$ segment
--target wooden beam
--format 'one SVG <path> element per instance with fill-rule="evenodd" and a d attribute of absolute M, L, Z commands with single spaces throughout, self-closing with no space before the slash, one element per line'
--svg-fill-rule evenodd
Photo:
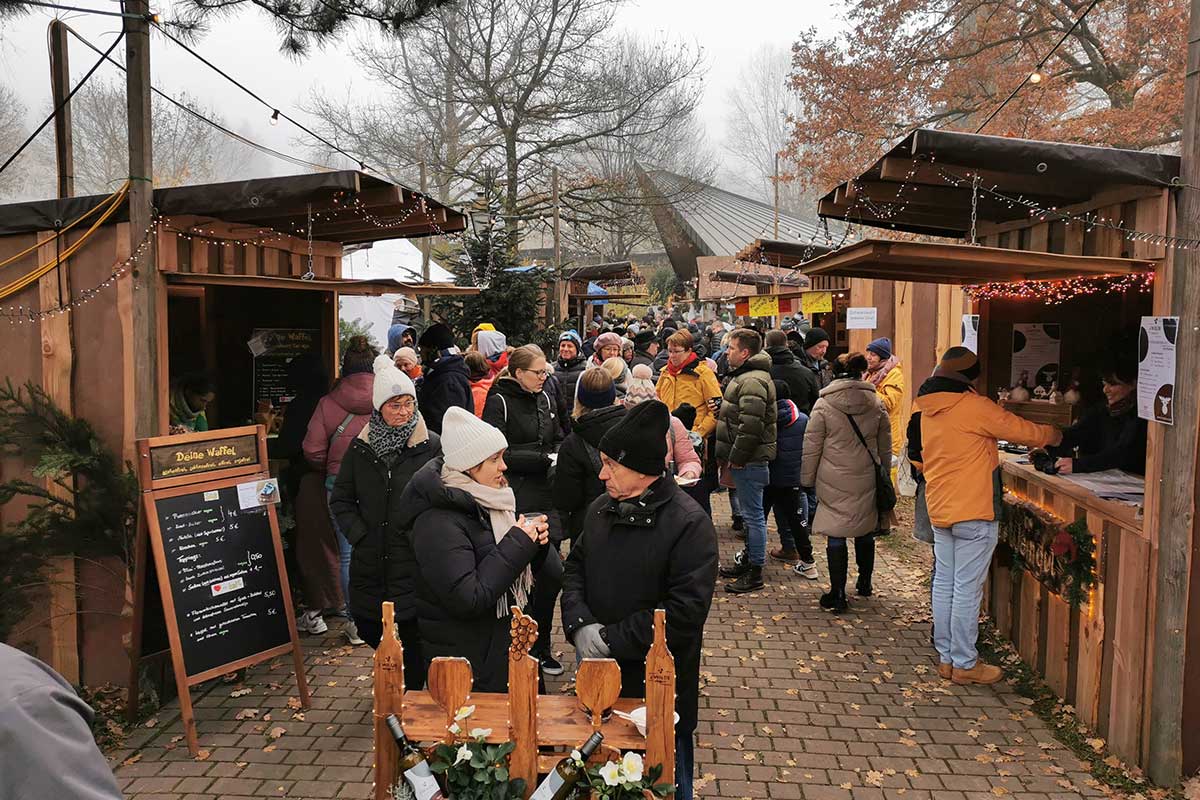
<path fill-rule="evenodd" d="M 1149 198 L 1162 197 L 1167 190 L 1157 187 L 1133 186 L 1118 186 L 1099 192 L 1085 200 L 1065 205 L 1057 204 L 1057 208 L 1063 213 L 1078 215 L 1108 206 Z M 980 235 L 1007 232 L 1032 227 L 1040 223 L 1040 218 L 1029 216 L 1026 209 L 1022 219 L 1002 223 L 982 222 L 978 225 Z M 1125 227 L 1134 227 L 1132 220 L 1125 220 Z M 1152 225 L 1147 230 L 1154 230 L 1156 226 Z M 1163 219 L 1155 220 L 1162 225 Z"/>
<path fill-rule="evenodd" d="M 937 186 L 954 186 L 953 182 L 942 175 L 942 170 L 955 175 L 966 177 L 979 174 L 981 186 L 1008 194 L 1021 194 L 1034 196 L 1083 199 L 1078 191 L 1074 192 L 1069 191 L 1071 187 L 1059 181 L 1005 171 L 942 163 L 935 165 L 925 162 L 918 162 L 914 175 L 908 180 L 912 182 Z M 881 161 L 880 178 L 885 181 L 902 182 L 914 167 L 912 160 L 885 156 Z"/>
<path fill-rule="evenodd" d="M 67 36 L 67 29 L 61 20 L 55 19 L 49 25 L 49 42 L 51 69 L 52 107 L 60 110 L 55 114 L 54 128 L 55 136 L 55 152 L 57 172 L 57 196 L 61 198 L 74 197 L 74 168 L 71 108 L 68 96 L 70 77 Z"/>

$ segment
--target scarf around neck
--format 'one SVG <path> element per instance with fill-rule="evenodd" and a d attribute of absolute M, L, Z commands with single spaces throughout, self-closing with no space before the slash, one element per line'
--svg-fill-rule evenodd
<path fill-rule="evenodd" d="M 1113 417 L 1118 417 L 1130 411 L 1136 402 L 1137 393 L 1136 388 L 1126 396 L 1115 404 L 1107 406 L 1108 414 Z"/>
<path fill-rule="evenodd" d="M 460 489 L 470 495 L 480 507 L 488 512 L 494 540 L 498 544 L 516 524 L 515 497 L 512 487 L 496 488 L 485 486 L 471 479 L 466 473 L 451 469 L 443 465 L 441 472 L 443 483 L 446 487 Z M 528 563 L 510 587 L 513 599 L 512 605 L 525 608 L 533 583 L 532 572 Z M 502 618 L 511 614 L 507 593 L 496 600 L 496 618 Z"/>
<path fill-rule="evenodd" d="M 899 365 L 898 359 L 894 354 L 886 360 L 881 362 L 878 368 L 873 371 L 868 371 L 865 378 L 876 387 L 880 386 L 887 375 L 890 371 Z"/>
<path fill-rule="evenodd" d="M 369 421 L 368 443 L 380 459 L 390 468 L 394 466 L 416 427 L 419 419 L 419 411 L 414 411 L 413 416 L 405 423 L 399 426 L 391 426 L 386 423 L 378 409 L 372 412 Z"/>
<path fill-rule="evenodd" d="M 686 360 L 682 364 L 676 367 L 669 359 L 665 367 L 666 371 L 673 377 L 678 376 L 682 370 L 697 362 L 699 359 L 695 352 L 691 352 Z"/>

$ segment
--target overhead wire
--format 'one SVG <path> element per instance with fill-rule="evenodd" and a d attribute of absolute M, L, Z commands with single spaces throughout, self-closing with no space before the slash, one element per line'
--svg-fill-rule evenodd
<path fill-rule="evenodd" d="M 21 5 L 26 5 L 47 8 L 56 10 L 83 13 L 87 14 L 149 21 L 154 18 L 154 14 L 138 14 L 116 11 L 112 11 L 46 2 L 42 0 L 21 0 Z"/>

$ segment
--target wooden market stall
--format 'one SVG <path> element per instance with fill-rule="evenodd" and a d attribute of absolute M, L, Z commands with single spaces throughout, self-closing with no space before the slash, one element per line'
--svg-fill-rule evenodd
<path fill-rule="evenodd" d="M 897 303 L 893 338 L 912 394 L 947 346 L 964 343 L 977 349 L 984 371 L 979 387 L 993 397 L 1025 376 L 1023 362 L 1037 336 L 1047 349 L 1030 373 L 1057 381 L 1060 389 L 1078 379 L 1086 403 L 1105 350 L 1123 346 L 1144 316 L 1179 315 L 1170 302 L 1174 197 L 1170 188 L 1179 168 L 1179 158 L 1155 154 L 918 129 L 862 175 L 834 189 L 821 200 L 820 213 L 906 234 L 904 240 L 865 240 L 812 260 L 803 269 L 808 277 L 839 276 L 872 285 L 893 281 Z M 1000 631 L 1014 641 L 1023 658 L 1124 761 L 1143 766 L 1151 761 L 1154 740 L 1182 749 L 1185 773 L 1200 767 L 1200 673 L 1155 664 L 1158 560 L 1188 558 L 1190 553 L 1160 552 L 1157 541 L 1168 516 L 1162 510 L 1166 426 L 1150 421 L 1144 478 L 1126 473 L 1119 491 L 1077 476 L 1047 475 L 1004 453 L 1005 518 L 987 589 L 986 606 Z M 1015 413 L 1068 425 L 1074 410 L 1064 403 L 1028 402 L 1010 405 Z M 1183 685 L 1184 707 L 1152 714 L 1155 691 L 1170 683 Z M 1166 633 L 1184 637 L 1188 665 L 1200 652 L 1200 619 L 1188 619 L 1187 630 Z M 1051 534 L 1066 531 L 1078 546 L 1055 555 Z M 1195 436 L 1196 420 L 1176 420 L 1173 433 Z M 1184 480 L 1194 481 L 1196 463 L 1173 466 Z M 1083 592 L 1072 590 L 1080 574 L 1095 581 Z M 1174 736 L 1149 735 L 1154 726 L 1169 726 Z M 922 298 L 902 313 L 901 295 Z M 1198 578 L 1194 562 L 1189 571 L 1193 585 Z"/>
<path fill-rule="evenodd" d="M 135 463 L 135 419 L 147 408 L 157 408 L 157 434 L 167 433 L 171 380 L 189 372 L 205 372 L 215 384 L 215 397 L 208 411 L 211 428 L 250 424 L 267 406 L 278 421 L 292 393 L 286 367 L 293 357 L 310 352 L 332 377 L 338 362 L 338 302 L 344 294 L 459 294 L 479 291 L 470 287 L 412 284 L 389 280 L 355 281 L 340 277 L 344 244 L 456 233 L 467 226 L 464 216 L 418 193 L 359 172 L 345 171 L 155 190 L 156 219 L 147 231 L 130 231 L 123 195 L 73 198 L 0 206 L 0 263 L 0 288 L 27 285 L 0 300 L 0 311 L 8 320 L 0 372 L 15 385 L 40 384 L 60 407 L 92 424 L 103 442 L 124 462 Z M 75 682 L 124 684 L 128 678 L 124 638 L 130 622 L 120 616 L 126 589 L 113 583 L 124 571 L 66 558 L 56 566 L 60 589 L 53 592 L 51 622 L 33 628 L 25 644 Z M 132 257 L 155 251 L 156 332 L 149 345 L 161 379 L 154 383 L 134 370 L 134 352 L 147 344 L 134 341 Z M 0 467 L 7 476 L 29 469 L 18 457 L 0 455 Z M 24 511 L 14 503 L 0 508 L 0 523 L 12 523 Z"/>

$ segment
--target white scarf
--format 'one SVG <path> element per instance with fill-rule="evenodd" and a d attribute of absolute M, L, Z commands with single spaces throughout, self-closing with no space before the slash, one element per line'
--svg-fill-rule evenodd
<path fill-rule="evenodd" d="M 488 487 L 473 480 L 466 474 L 442 465 L 441 476 L 445 486 L 465 491 L 483 508 L 488 511 L 494 539 L 498 545 L 516 524 L 515 505 L 515 495 L 510 487 L 498 488 Z M 522 609 L 526 606 L 533 583 L 532 571 L 528 563 L 510 588 L 513 598 L 513 604 Z M 502 618 L 511 614 L 506 594 L 497 599 L 496 616 Z"/>

